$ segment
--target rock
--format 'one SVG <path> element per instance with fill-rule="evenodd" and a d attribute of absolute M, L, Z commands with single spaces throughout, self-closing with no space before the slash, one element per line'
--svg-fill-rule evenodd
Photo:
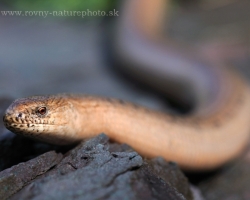
<path fill-rule="evenodd" d="M 27 163 L 22 163 L 0 172 L 0 199 L 2 200 L 7 199 L 27 184 L 33 180 L 33 179 L 49 170 L 52 167 L 58 163 L 62 157 L 62 155 L 58 154 L 53 151 L 51 151 L 31 160 L 26 162 Z"/>
<path fill-rule="evenodd" d="M 213 173 L 199 183 L 198 186 L 201 190 L 205 198 L 211 200 L 237 199 L 244 200 L 249 200 L 250 198 L 250 145 L 245 153 L 239 158 Z"/>
<path fill-rule="evenodd" d="M 26 179 L 30 181 L 31 177 L 36 178 L 9 199 L 20 199 L 85 199 L 166 199 L 175 200 L 192 199 L 192 195 L 189 189 L 189 183 L 176 164 L 172 163 L 168 163 L 162 159 L 158 158 L 151 160 L 143 160 L 142 157 L 125 145 L 110 144 L 109 139 L 106 135 L 102 134 L 82 143 L 64 155 L 64 157 L 56 166 L 40 176 L 36 177 L 37 172 L 23 171 L 20 178 L 14 180 L 10 179 L 12 182 Z M 17 190 L 24 185 L 18 185 L 13 189 Z M 6 169 L 3 174 L 7 174 L 12 170 Z M 42 162 L 36 162 L 43 166 Z M 30 170 L 29 166 L 27 169 Z"/>

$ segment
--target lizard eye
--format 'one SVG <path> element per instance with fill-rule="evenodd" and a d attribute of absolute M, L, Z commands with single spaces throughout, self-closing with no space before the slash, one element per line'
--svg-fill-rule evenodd
<path fill-rule="evenodd" d="M 38 114 L 42 116 L 46 114 L 47 112 L 47 108 L 45 107 L 39 107 L 36 112 Z"/>

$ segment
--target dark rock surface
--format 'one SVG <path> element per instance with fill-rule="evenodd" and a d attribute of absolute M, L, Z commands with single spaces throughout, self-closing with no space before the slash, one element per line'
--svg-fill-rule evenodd
<path fill-rule="evenodd" d="M 162 159 L 158 158 L 151 160 L 143 160 L 142 157 L 128 147 L 110 144 L 106 135 L 103 134 L 82 143 L 67 153 L 62 160 L 62 154 L 57 154 L 52 151 L 24 163 L 19 164 L 3 171 L 0 174 L 0 199 L 4 199 L 15 193 L 10 199 L 78 199 L 160 199 L 179 200 L 192 199 L 192 197 L 188 182 L 176 164 L 168 163 Z"/>
<path fill-rule="evenodd" d="M 6 199 L 21 189 L 27 184 L 38 176 L 44 173 L 54 166 L 55 165 L 61 160 L 62 156 L 61 154 L 56 154 L 56 153 L 52 151 L 47 153 L 46 153 L 35 158 L 25 163 L 21 163 L 12 167 L 1 172 L 0 173 L 0 199 Z"/>
<path fill-rule="evenodd" d="M 209 177 L 205 180 L 198 184 L 202 191 L 205 197 L 210 200 L 224 199 L 241 200 L 246 200 L 250 199 L 250 147 L 248 147 L 247 151 L 239 158 L 235 161 L 229 164 L 225 167 L 220 170 Z"/>

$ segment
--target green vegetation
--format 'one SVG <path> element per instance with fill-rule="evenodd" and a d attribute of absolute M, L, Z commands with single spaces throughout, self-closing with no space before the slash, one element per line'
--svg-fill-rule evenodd
<path fill-rule="evenodd" d="M 106 11 L 114 8 L 116 1 L 112 0 L 13 0 L 11 1 L 5 0 L 1 2 L 3 2 L 10 7 L 11 7 L 17 10 L 37 10 L 35 11 L 46 10 L 50 11 L 57 10 L 80 11 L 89 9 L 90 10 L 99 10 Z"/>

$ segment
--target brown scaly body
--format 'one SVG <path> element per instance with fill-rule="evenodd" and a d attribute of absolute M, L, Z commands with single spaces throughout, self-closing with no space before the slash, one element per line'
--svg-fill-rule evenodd
<path fill-rule="evenodd" d="M 70 95 L 64 94 L 49 96 L 40 96 L 18 99 L 8 108 L 4 117 L 5 126 L 12 131 L 30 137 L 51 143 L 60 144 L 67 144 L 91 137 L 103 132 L 115 141 L 128 144 L 143 155 L 150 157 L 161 156 L 168 160 L 175 161 L 185 169 L 200 170 L 213 169 L 236 157 L 244 148 L 248 142 L 250 126 L 250 94 L 248 86 L 241 78 L 219 66 L 214 66 L 207 62 L 202 62 L 192 57 L 182 57 L 171 43 L 165 44 L 159 44 L 156 28 L 160 27 L 156 24 L 157 17 L 147 21 L 143 14 L 154 4 L 156 9 L 151 10 L 154 14 L 161 13 L 158 9 L 162 9 L 163 0 L 128 0 L 118 29 L 117 46 L 117 57 L 128 64 L 125 70 L 138 78 L 149 82 L 151 86 L 157 87 L 160 91 L 178 98 L 178 93 L 182 98 L 192 90 L 197 100 L 197 106 L 195 111 L 191 116 L 180 117 L 172 116 L 118 100 L 80 95 Z M 138 22 L 142 23 L 137 27 Z"/>
<path fill-rule="evenodd" d="M 107 134 L 115 141 L 128 144 L 144 155 L 150 157 L 161 156 L 168 160 L 175 161 L 183 167 L 187 169 L 210 169 L 221 165 L 238 155 L 243 149 L 247 143 L 249 138 L 250 96 L 248 89 L 242 85 L 237 92 L 244 95 L 229 101 L 220 109 L 224 112 L 216 112 L 208 116 L 192 116 L 184 118 L 175 117 L 154 111 L 128 103 L 117 100 L 80 95 L 68 95 L 64 94 L 51 96 L 38 96 L 16 100 L 7 110 L 4 119 L 5 126 L 12 131 L 37 139 L 56 144 L 67 144 L 91 137 L 103 132 Z M 46 108 L 46 113 L 42 115 L 38 112 L 40 108 Z M 217 118 L 221 124 L 218 125 L 212 121 Z M 231 117 L 227 118 L 230 113 Z"/>

